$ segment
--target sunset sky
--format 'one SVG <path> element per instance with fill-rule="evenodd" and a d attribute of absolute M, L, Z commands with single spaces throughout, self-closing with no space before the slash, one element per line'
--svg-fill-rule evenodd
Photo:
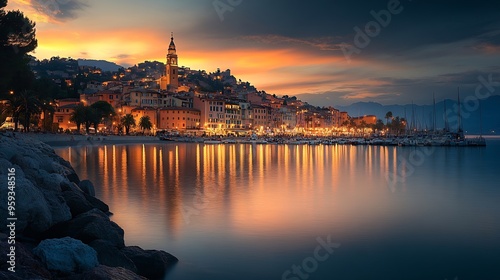
<path fill-rule="evenodd" d="M 129 66 L 148 60 L 164 61 L 170 38 L 170 31 L 174 33 L 180 65 L 209 71 L 230 69 L 237 78 L 249 81 L 259 89 L 280 95 L 296 95 L 312 104 L 325 105 L 344 105 L 360 101 L 373 101 L 385 104 L 432 103 L 433 91 L 438 99 L 455 98 L 458 85 L 466 95 L 472 95 L 479 82 L 477 77 L 493 74 L 493 81 L 500 81 L 500 3 L 496 1 L 441 1 L 434 3 L 428 1 L 404 0 L 398 5 L 391 0 L 357 1 L 317 1 L 311 2 L 292 0 L 265 1 L 261 0 L 185 0 L 181 1 L 165 0 L 132 1 L 128 0 L 10 0 L 7 9 L 19 9 L 36 22 L 39 45 L 34 55 L 40 59 L 55 56 L 106 60 Z M 373 35 L 364 48 L 354 42 L 357 26 L 362 30 L 375 18 L 371 12 L 381 15 L 386 24 L 367 29 Z M 346 60 L 346 46 L 358 46 L 359 53 L 354 53 Z M 378 12 L 391 6 L 393 10 L 390 20 Z M 500 94 L 500 86 L 495 93 Z"/>

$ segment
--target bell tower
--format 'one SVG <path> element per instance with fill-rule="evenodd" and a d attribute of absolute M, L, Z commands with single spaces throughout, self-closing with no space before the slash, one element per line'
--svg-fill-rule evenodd
<path fill-rule="evenodd" d="M 176 47 L 174 43 L 174 42 L 173 32 L 171 35 L 171 41 L 168 50 L 166 68 L 166 76 L 167 80 L 168 88 L 173 90 L 177 90 L 179 84 L 178 81 L 178 57 L 176 53 Z"/>

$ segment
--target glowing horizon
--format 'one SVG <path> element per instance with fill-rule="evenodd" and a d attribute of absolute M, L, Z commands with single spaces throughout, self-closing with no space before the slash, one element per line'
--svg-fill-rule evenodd
<path fill-rule="evenodd" d="M 230 12 L 226 12 L 222 22 L 211 4 L 193 0 L 180 3 L 166 3 L 153 0 L 138 4 L 130 0 L 101 2 L 94 0 L 51 1 L 54 6 L 44 6 L 44 0 L 10 0 L 6 10 L 21 10 L 31 19 L 37 22 L 37 36 L 39 44 L 33 55 L 39 59 L 49 59 L 55 56 L 109 61 L 127 67 L 146 61 L 164 61 L 170 39 L 170 32 L 174 32 L 180 66 L 212 72 L 219 68 L 223 70 L 230 69 L 237 78 L 251 83 L 259 89 L 279 95 L 295 95 L 312 104 L 345 105 L 354 101 L 373 101 L 383 103 L 408 103 L 411 99 L 417 103 L 427 102 L 434 91 L 438 99 L 453 96 L 457 86 L 463 86 L 464 92 L 472 91 L 477 84 L 477 77 L 500 70 L 494 61 L 498 59 L 500 47 L 492 40 L 500 31 L 485 31 L 479 28 L 470 34 L 456 34 L 453 41 L 440 40 L 440 33 L 418 38 L 404 38 L 415 25 L 406 25 L 408 30 L 398 34 L 398 26 L 389 26 L 380 32 L 380 36 L 372 38 L 369 45 L 347 59 L 342 48 L 344 42 L 352 43 L 355 35 L 352 28 L 367 22 L 370 7 L 359 7 L 340 3 L 333 4 L 337 20 L 325 25 L 332 17 L 325 7 L 302 7 L 315 10 L 315 17 L 304 19 L 299 24 L 293 16 L 301 10 L 294 6 L 284 7 L 274 3 L 243 3 Z M 425 8 L 425 4 L 414 4 L 415 11 L 409 10 L 404 16 L 417 19 L 418 9 Z M 439 23 L 444 14 L 435 13 L 435 22 Z M 434 33 L 433 26 L 417 32 Z M 457 14 L 464 13 L 465 9 L 453 12 Z M 456 32 L 450 28 L 449 34 Z"/>

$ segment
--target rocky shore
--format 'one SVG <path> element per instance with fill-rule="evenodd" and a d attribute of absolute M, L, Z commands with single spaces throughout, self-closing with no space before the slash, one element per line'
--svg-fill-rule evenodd
<path fill-rule="evenodd" d="M 57 155 L 50 146 L 34 139 L 25 138 L 19 139 L 11 134 L 0 134 L 0 220 L 7 225 L 0 227 L 0 279 L 152 279 L 163 279 L 168 269 L 178 261 L 176 257 L 163 251 L 153 250 L 144 250 L 136 246 L 125 246 L 123 229 L 109 218 L 110 210 L 107 205 L 96 197 L 92 182 L 80 179 L 69 163 Z"/>

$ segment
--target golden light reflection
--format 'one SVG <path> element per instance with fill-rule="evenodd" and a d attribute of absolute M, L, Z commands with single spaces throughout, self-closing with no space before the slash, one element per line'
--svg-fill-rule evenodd
<path fill-rule="evenodd" d="M 144 228 L 159 227 L 159 231 L 175 235 L 198 225 L 187 224 L 182 214 L 186 206 L 193 207 L 193 199 L 201 193 L 208 206 L 200 210 L 196 222 L 202 227 L 214 227 L 223 226 L 229 230 L 245 233 L 259 228 L 271 231 L 289 229 L 298 224 L 297 220 L 310 218 L 336 221 L 356 213 L 336 213 L 336 208 L 350 204 L 371 208 L 377 201 L 370 201 L 371 196 L 356 197 L 361 193 L 376 191 L 370 177 L 379 170 L 384 176 L 391 168 L 399 172 L 404 172 L 404 166 L 397 170 L 397 148 L 379 147 L 361 147 L 342 145 L 333 146 L 283 145 L 236 145 L 170 144 L 161 146 L 147 145 L 102 147 L 93 151 L 98 153 L 96 162 L 87 162 L 85 167 L 91 174 L 102 170 L 102 176 L 96 183 L 102 196 L 115 214 L 112 218 L 125 228 L 126 232 L 144 234 Z M 62 150 L 62 155 L 71 158 L 76 152 L 71 148 Z M 85 156 L 87 147 L 78 147 Z M 314 209 L 325 209 L 317 214 Z M 353 195 L 357 200 L 347 199 Z"/>
<path fill-rule="evenodd" d="M 117 170 L 118 160 L 117 156 L 116 147 L 114 144 L 112 147 L 112 180 L 114 184 L 115 182 L 116 184 L 118 171 Z M 107 186 L 105 190 L 105 195 L 109 192 L 109 188 Z"/>
<path fill-rule="evenodd" d="M 109 174 L 110 173 L 109 169 L 108 156 L 107 150 L 107 146 L 103 146 L 105 147 L 99 147 L 99 154 L 101 155 L 100 158 L 102 158 L 104 175 L 105 174 Z M 110 185 L 109 180 L 110 176 L 108 175 L 109 176 L 104 176 L 103 180 L 103 184 L 106 185 Z"/>

